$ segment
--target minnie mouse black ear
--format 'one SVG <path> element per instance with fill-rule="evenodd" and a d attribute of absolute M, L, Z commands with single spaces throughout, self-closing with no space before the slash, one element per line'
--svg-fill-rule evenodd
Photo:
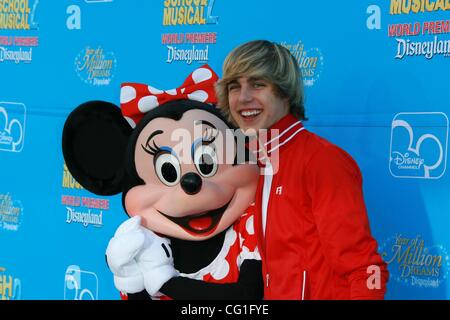
<path fill-rule="evenodd" d="M 70 113 L 64 125 L 62 137 L 62 151 L 67 166 L 73 177 L 85 188 L 89 191 L 99 195 L 113 195 L 122 191 L 124 172 L 125 154 L 128 141 L 132 131 L 131 127 L 123 117 L 120 110 L 116 105 L 103 101 L 90 101 L 80 105 Z"/>

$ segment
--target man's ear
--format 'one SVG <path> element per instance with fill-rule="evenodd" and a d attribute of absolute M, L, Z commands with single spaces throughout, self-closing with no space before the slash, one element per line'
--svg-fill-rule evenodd
<path fill-rule="evenodd" d="M 116 105 L 103 101 L 90 101 L 80 105 L 70 113 L 63 128 L 62 145 L 63 154 L 67 167 L 74 178 L 86 189 L 98 195 L 113 195 L 122 191 L 126 147 L 132 131 L 131 127 L 122 115 L 120 110 Z"/>

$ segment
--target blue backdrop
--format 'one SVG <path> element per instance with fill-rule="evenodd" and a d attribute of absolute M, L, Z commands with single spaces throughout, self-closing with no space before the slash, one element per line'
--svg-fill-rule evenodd
<path fill-rule="evenodd" d="M 446 299 L 450 298 L 449 259 L 450 237 L 448 233 L 450 222 L 449 175 L 446 171 L 450 104 L 449 76 L 450 66 L 450 0 L 351 0 L 347 1 L 191 0 L 142 1 L 134 0 L 46 0 L 0 0 L 0 299 L 120 299 L 104 257 L 106 246 L 119 224 L 126 219 L 119 197 L 98 197 L 80 188 L 67 171 L 61 152 L 61 132 L 66 117 L 71 110 L 85 101 L 99 99 L 119 104 L 120 83 L 125 82 L 142 82 L 161 89 L 177 88 L 191 71 L 206 62 L 221 75 L 221 66 L 227 52 L 245 41 L 263 38 L 283 44 L 296 56 L 302 68 L 305 87 L 307 116 L 306 127 L 344 148 L 356 159 L 363 173 L 365 197 L 372 231 L 390 270 L 387 299 Z"/>

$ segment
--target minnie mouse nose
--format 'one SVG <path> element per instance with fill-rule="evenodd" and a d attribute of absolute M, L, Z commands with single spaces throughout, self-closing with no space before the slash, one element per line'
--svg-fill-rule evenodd
<path fill-rule="evenodd" d="M 201 177 L 197 174 L 193 172 L 189 172 L 182 176 L 181 181 L 180 183 L 182 188 L 187 194 L 192 195 L 193 195 L 199 192 L 202 186 L 202 181 Z"/>

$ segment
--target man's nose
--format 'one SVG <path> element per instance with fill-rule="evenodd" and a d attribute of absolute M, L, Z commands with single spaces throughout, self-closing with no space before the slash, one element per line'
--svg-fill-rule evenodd
<path fill-rule="evenodd" d="M 253 94 L 251 89 L 247 86 L 242 86 L 240 91 L 239 100 L 241 103 L 245 103 L 251 101 L 253 98 Z"/>

